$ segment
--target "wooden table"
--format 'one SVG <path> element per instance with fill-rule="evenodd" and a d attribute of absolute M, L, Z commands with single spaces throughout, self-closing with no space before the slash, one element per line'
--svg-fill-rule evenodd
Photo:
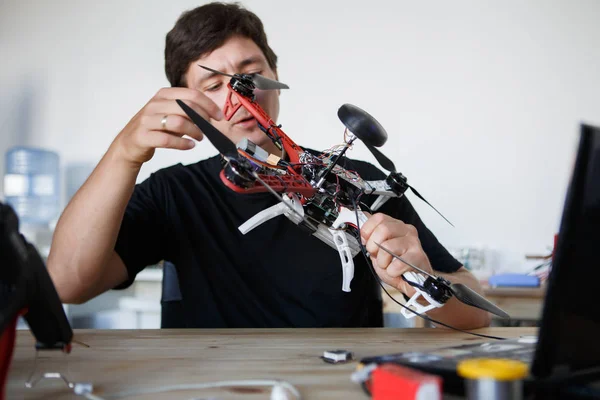
<path fill-rule="evenodd" d="M 445 329 L 423 328 L 394 329 L 390 328 L 366 329 L 273 329 L 211 330 L 75 330 L 75 339 L 87 344 L 89 348 L 74 344 L 71 354 L 65 356 L 58 352 L 42 352 L 45 362 L 38 361 L 38 372 L 55 371 L 66 372 L 72 381 L 94 383 L 94 394 L 104 397 L 116 392 L 165 385 L 199 383 L 219 380 L 260 379 L 280 379 L 288 381 L 299 389 L 304 399 L 367 399 L 360 386 L 350 381 L 350 376 L 356 366 L 356 362 L 344 364 L 327 364 L 320 357 L 325 350 L 346 349 L 354 352 L 356 358 L 397 352 L 420 350 L 458 344 L 479 342 L 486 340 L 470 335 Z M 31 389 L 25 389 L 24 384 L 32 370 L 35 352 L 30 331 L 19 331 L 7 389 L 7 399 L 84 399 L 71 393 L 60 380 L 43 380 Z M 128 399 L 181 399 L 200 398 L 269 399 L 270 388 L 237 387 L 233 389 L 170 392 L 165 394 L 128 397 Z M 505 337 L 536 334 L 537 328 L 486 328 L 475 332 Z"/>

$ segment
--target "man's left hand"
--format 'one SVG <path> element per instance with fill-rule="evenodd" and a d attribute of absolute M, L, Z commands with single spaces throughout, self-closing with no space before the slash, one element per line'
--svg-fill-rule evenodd
<path fill-rule="evenodd" d="M 434 273 L 428 258 L 421 246 L 417 230 L 414 226 L 393 218 L 385 214 L 378 213 L 369 217 L 367 221 L 361 228 L 361 237 L 370 255 L 375 270 L 381 280 L 411 297 L 416 290 L 402 279 L 402 274 L 408 271 L 418 272 L 406 264 L 392 256 L 376 244 L 380 244 L 391 252 L 427 272 Z"/>

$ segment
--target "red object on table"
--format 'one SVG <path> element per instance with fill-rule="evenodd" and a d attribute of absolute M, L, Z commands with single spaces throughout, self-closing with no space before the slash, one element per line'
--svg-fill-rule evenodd
<path fill-rule="evenodd" d="M 438 376 L 428 374 L 412 369 L 389 363 L 380 365 L 372 372 L 370 380 L 370 389 L 373 400 L 389 400 L 393 399 L 414 400 L 437 400 L 442 398 L 442 378 Z"/>
<path fill-rule="evenodd" d="M 10 322 L 5 331 L 0 334 L 0 400 L 5 400 L 5 387 L 13 352 L 16 335 L 16 328 L 18 316 Z"/>

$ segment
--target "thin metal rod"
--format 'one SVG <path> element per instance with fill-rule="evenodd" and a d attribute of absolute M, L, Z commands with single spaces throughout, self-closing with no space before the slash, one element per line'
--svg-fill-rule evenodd
<path fill-rule="evenodd" d="M 418 267 L 398 256 L 380 244 L 375 242 L 376 245 L 389 254 L 393 257 L 413 268 L 418 271 L 434 279 L 437 279 L 437 277 Z"/>

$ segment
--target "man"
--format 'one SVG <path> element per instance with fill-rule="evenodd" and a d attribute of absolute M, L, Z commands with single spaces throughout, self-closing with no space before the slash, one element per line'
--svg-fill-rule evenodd
<path fill-rule="evenodd" d="M 64 303 L 82 303 L 109 289 L 127 287 L 143 267 L 165 260 L 172 262 L 177 269 L 187 327 L 371 326 L 381 324 L 381 303 L 377 301 L 378 288 L 365 261 L 360 255 L 355 258 L 355 274 L 349 294 L 341 290 L 341 267 L 338 253 L 283 217 L 269 221 L 244 236 L 236 229 L 252 215 L 278 202 L 271 194 L 240 195 L 225 187 L 217 176 L 222 167 L 220 155 L 188 166 L 177 165 L 158 171 L 140 185 L 134 185 L 142 164 L 152 158 L 156 148 L 189 149 L 204 137 L 175 101 L 181 99 L 235 142 L 245 137 L 271 153 L 280 153 L 243 106 L 228 122 L 222 115 L 229 77 L 202 70 L 202 65 L 227 73 L 259 73 L 268 78 L 277 79 L 277 57 L 268 44 L 261 21 L 252 13 L 237 5 L 212 3 L 184 13 L 167 36 L 165 54 L 167 75 L 172 87 L 162 89 L 140 110 L 117 136 L 94 171 L 66 208 L 57 225 L 48 262 L 49 272 Z M 410 297 L 415 291 L 400 278 L 408 267 L 379 249 L 378 242 L 424 269 L 481 291 L 477 281 L 440 244 L 422 222 L 406 198 L 389 200 L 379 213 L 371 216 L 360 230 L 378 277 Z M 428 312 L 431 317 L 460 328 L 474 328 L 489 325 L 488 313 L 451 300 L 444 307 Z M 279 110 L 279 92 L 256 90 L 257 101 L 276 122 Z M 386 175 L 368 163 L 347 160 L 345 165 L 367 179 L 382 179 Z M 369 205 L 374 199 L 364 195 L 364 201 Z"/>

